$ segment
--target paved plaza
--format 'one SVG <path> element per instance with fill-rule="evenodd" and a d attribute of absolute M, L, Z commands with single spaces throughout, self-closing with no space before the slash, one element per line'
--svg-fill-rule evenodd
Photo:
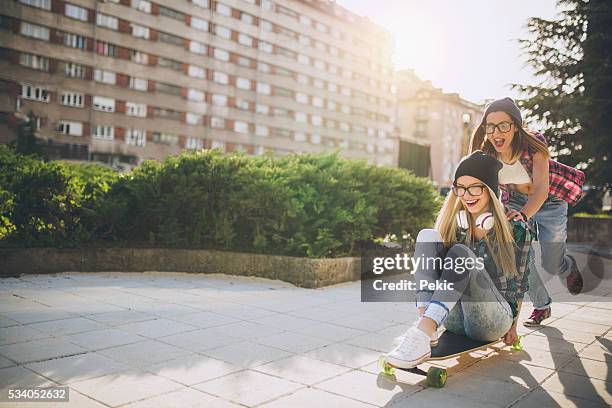
<path fill-rule="evenodd" d="M 612 303 L 601 300 L 612 287 L 600 286 L 590 302 L 555 303 L 547 327 L 534 331 L 521 328 L 525 350 L 491 349 L 469 356 L 465 368 L 449 378 L 445 389 L 427 388 L 416 375 L 398 374 L 399 383 L 379 375 L 376 361 L 381 353 L 389 350 L 416 317 L 412 303 L 361 303 L 359 282 L 348 283 L 322 289 L 301 289 L 279 281 L 231 276 L 152 272 L 148 273 L 68 273 L 53 275 L 33 275 L 0 279 L 0 388 L 3 393 L 12 386 L 70 386 L 70 403 L 43 404 L 47 407 L 275 407 L 447 407 L 599 407 L 612 405 L 612 330 Z M 0 403 L 0 406 L 44 406 L 37 403 Z M 523 320 L 532 311 L 528 302 L 523 308 Z"/>

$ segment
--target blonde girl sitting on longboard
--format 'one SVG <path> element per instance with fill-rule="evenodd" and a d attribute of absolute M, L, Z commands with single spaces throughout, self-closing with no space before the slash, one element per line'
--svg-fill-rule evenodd
<path fill-rule="evenodd" d="M 527 289 L 527 266 L 531 236 L 527 224 L 523 221 L 508 221 L 498 195 L 498 173 L 502 166 L 498 160 L 478 150 L 463 159 L 456 169 L 453 186 L 438 216 L 434 229 L 424 229 L 418 234 L 414 257 L 449 259 L 453 262 L 425 263 L 414 271 L 416 283 L 426 281 L 435 285 L 416 285 L 426 287 L 436 287 L 435 282 L 453 283 L 453 290 L 417 291 L 417 308 L 420 317 L 416 324 L 407 330 L 400 344 L 387 354 L 387 360 L 391 365 L 401 368 L 412 368 L 429 358 L 431 354 L 431 344 L 435 342 L 436 330 L 443 324 L 448 331 L 482 341 L 493 341 L 502 338 L 507 345 L 514 344 L 518 338 L 516 331 L 517 319 L 524 293 Z M 459 274 L 456 269 L 443 266 L 443 265 L 466 265 Z"/>

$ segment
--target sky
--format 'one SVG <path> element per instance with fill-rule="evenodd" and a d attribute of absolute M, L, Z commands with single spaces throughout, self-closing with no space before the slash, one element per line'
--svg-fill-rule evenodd
<path fill-rule="evenodd" d="M 531 68 L 526 65 L 526 58 L 517 40 L 528 36 L 526 26 L 529 17 L 556 18 L 557 12 L 555 0 L 394 0 L 336 0 L 337 3 L 359 15 L 366 16 L 373 22 L 389 30 L 395 38 L 395 53 L 392 58 L 396 69 L 412 68 L 421 79 L 432 81 L 433 85 L 447 92 L 458 92 L 463 98 L 480 104 L 484 99 L 498 98 L 506 96 L 519 97 L 518 93 L 509 87 L 510 83 L 533 84 L 539 83 Z"/>

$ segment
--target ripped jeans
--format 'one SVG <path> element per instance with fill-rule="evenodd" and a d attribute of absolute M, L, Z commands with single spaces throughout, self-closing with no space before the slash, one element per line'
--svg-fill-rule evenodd
<path fill-rule="evenodd" d="M 453 290 L 419 290 L 416 295 L 417 307 L 426 307 L 424 316 L 429 317 L 437 323 L 438 327 L 444 324 L 445 328 L 454 333 L 464 335 L 473 339 L 483 341 L 494 341 L 505 335 L 510 329 L 513 323 L 513 317 L 510 305 L 496 287 L 486 270 L 475 266 L 467 269 L 462 273 L 458 273 L 452 268 L 445 268 L 443 261 L 441 269 L 440 265 L 422 264 L 415 269 L 415 279 L 418 283 L 424 280 L 430 283 L 443 282 L 452 282 L 454 286 Z M 439 257 L 446 261 L 449 257 L 453 260 L 462 257 L 476 260 L 476 256 L 470 248 L 462 244 L 456 244 L 449 248 L 445 248 L 439 232 L 433 229 L 425 229 L 420 231 L 416 241 L 414 257 Z"/>

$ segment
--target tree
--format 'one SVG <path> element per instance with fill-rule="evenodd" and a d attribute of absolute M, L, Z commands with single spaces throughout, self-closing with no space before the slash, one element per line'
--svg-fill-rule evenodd
<path fill-rule="evenodd" d="M 587 183 L 595 188 L 587 201 L 600 203 L 604 191 L 612 186 L 611 160 L 612 140 L 610 133 L 612 129 L 612 2 L 608 0 L 558 0 L 557 5 L 560 11 L 557 19 L 549 20 L 538 18 L 529 19 L 527 27 L 532 38 L 519 40 L 527 56 L 527 61 L 541 80 L 537 86 L 512 85 L 526 96 L 518 102 L 529 119 L 542 123 L 553 154 L 559 161 L 586 171 Z"/>
<path fill-rule="evenodd" d="M 25 155 L 41 155 L 41 149 L 36 137 L 37 127 L 37 122 L 36 117 L 32 111 L 30 110 L 27 117 L 20 123 L 16 140 L 11 143 L 16 152 Z"/>

